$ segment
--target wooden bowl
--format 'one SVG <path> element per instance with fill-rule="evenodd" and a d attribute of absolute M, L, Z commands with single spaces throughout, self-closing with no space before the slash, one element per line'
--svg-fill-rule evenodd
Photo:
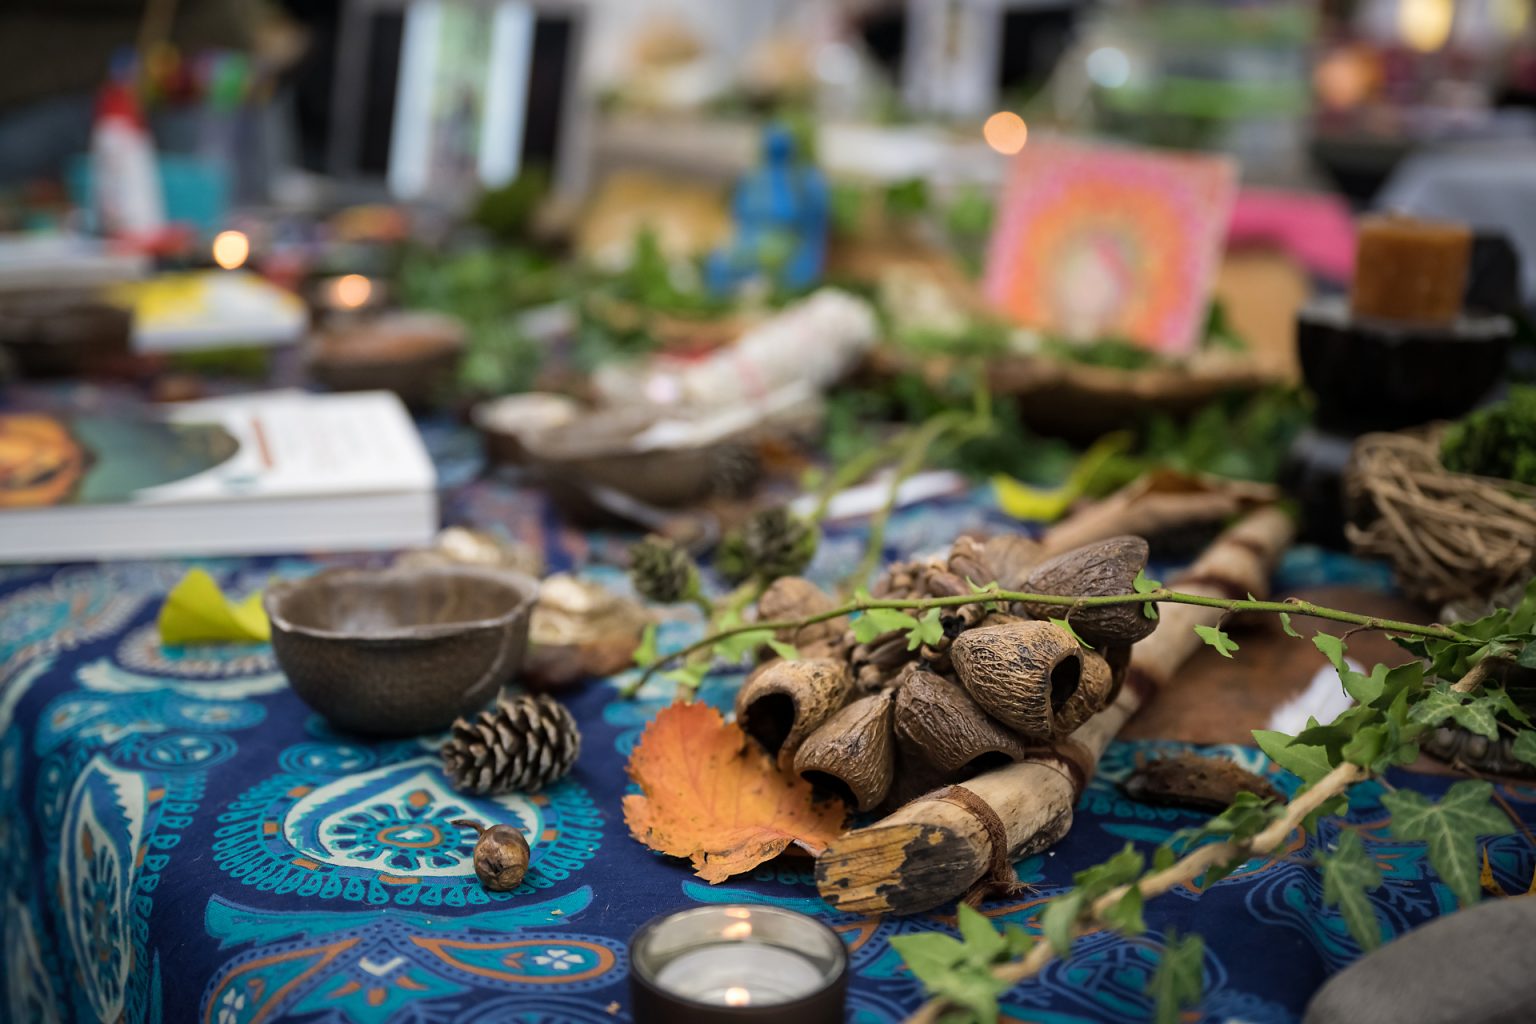
<path fill-rule="evenodd" d="M 438 313 L 411 312 L 386 314 L 329 330 L 316 337 L 308 357 L 308 368 L 313 377 L 328 388 L 339 391 L 390 390 L 415 409 L 431 406 L 450 386 L 467 337 L 464 324 L 456 318 Z"/>
<path fill-rule="evenodd" d="M 520 670 L 526 650 L 531 609 L 538 593 L 538 582 L 524 574 L 502 570 L 447 566 L 377 570 L 332 569 L 300 581 L 279 582 L 268 588 L 263 604 L 271 621 L 273 651 L 297 695 L 339 729 L 362 734 L 400 736 L 441 731 L 456 719 L 486 705 Z"/>

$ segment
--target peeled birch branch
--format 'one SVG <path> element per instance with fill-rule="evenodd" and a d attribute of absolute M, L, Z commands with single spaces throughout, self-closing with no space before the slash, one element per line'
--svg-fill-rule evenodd
<path fill-rule="evenodd" d="M 961 896 L 989 875 L 998 875 L 1014 861 L 1052 845 L 1069 830 L 1074 806 L 1105 748 L 1149 695 L 1165 683 L 1203 644 L 1193 626 L 1218 624 L 1224 611 L 1200 606 L 1163 604 L 1157 630 L 1134 646 L 1127 680 L 1114 702 L 1053 748 L 916 799 L 875 824 L 843 834 L 817 860 L 816 873 L 819 893 L 841 911 L 864 914 L 911 913 L 930 909 Z M 1292 539 L 1293 525 L 1286 515 L 1270 507 L 1251 513 L 1221 535 L 1174 585 L 1186 593 L 1226 598 L 1265 594 L 1272 569 Z"/>

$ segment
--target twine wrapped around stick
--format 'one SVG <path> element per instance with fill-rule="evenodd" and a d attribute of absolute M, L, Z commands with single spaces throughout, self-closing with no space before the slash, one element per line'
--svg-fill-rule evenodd
<path fill-rule="evenodd" d="M 1451 472 L 1440 463 L 1440 429 L 1424 432 L 1366 434 L 1355 442 L 1345 484 L 1349 507 L 1365 515 L 1367 525 L 1346 524 L 1346 534 L 1356 553 L 1390 560 L 1402 589 L 1409 595 L 1437 606 L 1456 600 L 1481 599 L 1536 572 L 1536 488 L 1509 481 Z"/>

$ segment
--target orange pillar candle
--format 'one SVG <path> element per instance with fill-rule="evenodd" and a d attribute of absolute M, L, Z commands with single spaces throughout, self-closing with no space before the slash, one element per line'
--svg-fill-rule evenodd
<path fill-rule="evenodd" d="M 1363 219 L 1359 224 L 1356 269 L 1350 302 L 1354 315 L 1417 324 L 1443 324 L 1455 321 L 1461 310 L 1472 238 L 1470 229 L 1464 224 L 1418 220 L 1399 216 L 1376 216 Z"/>

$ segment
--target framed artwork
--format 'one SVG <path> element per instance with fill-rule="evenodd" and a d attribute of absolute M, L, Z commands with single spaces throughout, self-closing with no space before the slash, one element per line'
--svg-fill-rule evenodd
<path fill-rule="evenodd" d="M 1183 354 L 1197 348 L 1238 183 L 1235 163 L 1225 157 L 1134 149 L 1058 138 L 1032 139 L 1014 160 L 1005 185 L 987 261 L 984 290 L 993 306 L 1018 322 L 1074 340 L 1123 339 L 1166 354 Z"/>

